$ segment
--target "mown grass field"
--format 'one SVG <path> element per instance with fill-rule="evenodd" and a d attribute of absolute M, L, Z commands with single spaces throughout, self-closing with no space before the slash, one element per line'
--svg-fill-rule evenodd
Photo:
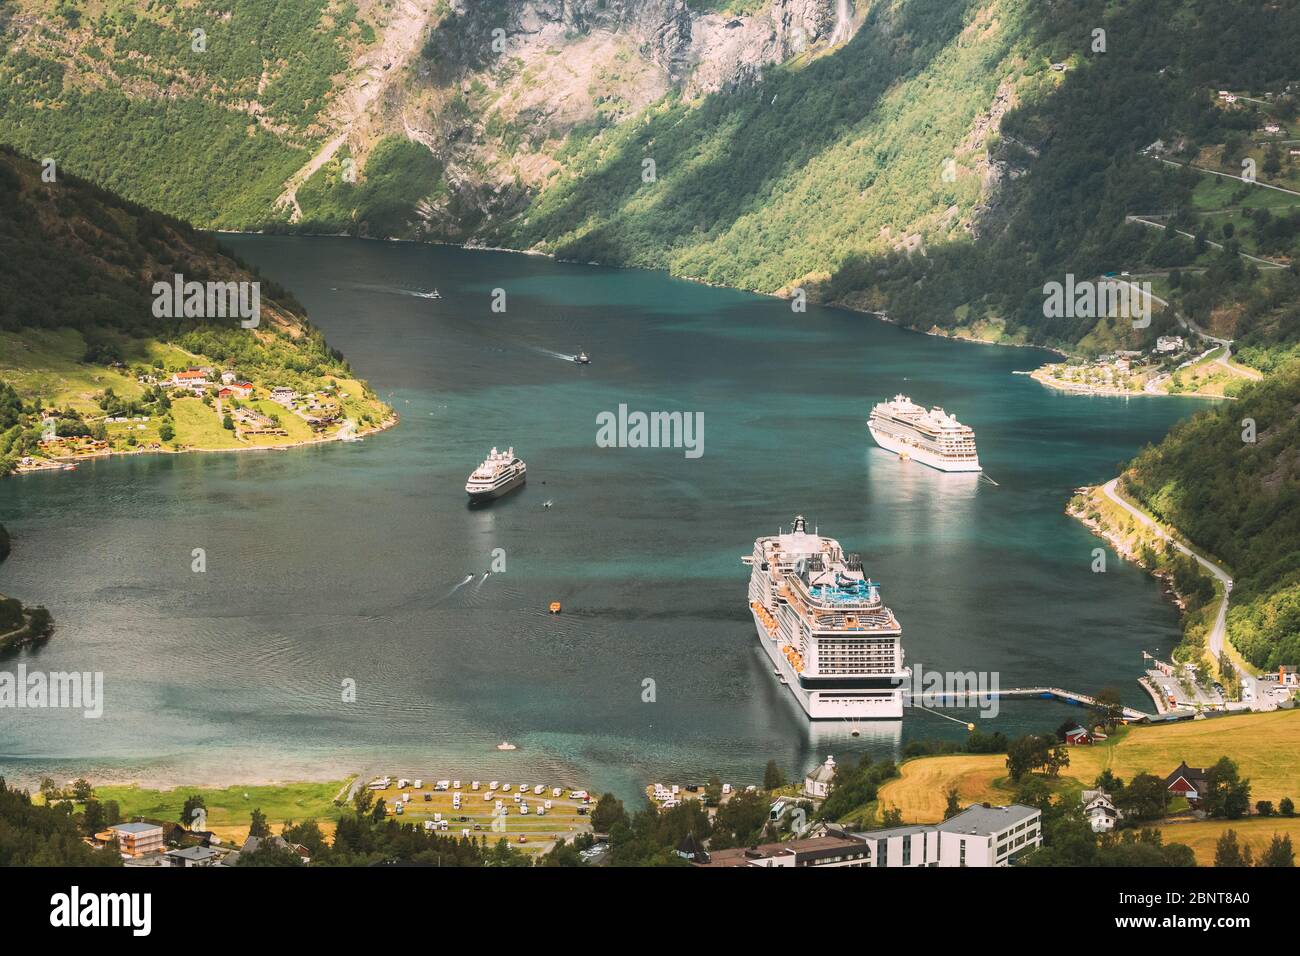
<path fill-rule="evenodd" d="M 1251 780 L 1251 799 L 1278 802 L 1285 796 L 1300 800 L 1300 773 L 1294 757 L 1300 750 L 1300 710 L 1233 716 L 1149 727 L 1135 726 L 1104 743 L 1069 748 L 1071 764 L 1062 774 L 1061 789 L 1087 788 L 1105 768 L 1126 780 L 1143 771 L 1164 777 L 1184 759 L 1190 766 L 1207 766 L 1227 755 L 1237 763 L 1241 775 Z M 982 802 L 1005 803 L 1013 795 L 1004 785 L 1007 774 L 1004 755 L 962 755 L 917 758 L 900 765 L 901 777 L 889 782 L 879 792 L 881 808 L 898 807 L 906 822 L 935 822 L 943 818 L 947 789 L 956 785 L 963 803 Z"/>
<path fill-rule="evenodd" d="M 1235 821 L 1213 820 L 1180 822 L 1165 824 L 1160 829 L 1166 843 L 1179 843 L 1191 846 L 1199 866 L 1213 866 L 1216 843 L 1223 832 L 1230 829 L 1236 832 L 1239 844 L 1251 845 L 1255 860 L 1259 860 L 1274 834 L 1290 835 L 1293 846 L 1300 847 L 1300 817 L 1255 817 Z"/>
<path fill-rule="evenodd" d="M 284 823 L 315 818 L 327 834 L 332 834 L 337 820 L 343 809 L 333 805 L 333 800 L 350 781 L 343 780 L 318 783 L 297 783 L 257 786 L 236 786 L 220 789 L 185 787 L 164 791 L 144 789 L 134 785 L 96 786 L 95 795 L 100 801 L 113 800 L 118 802 L 123 820 L 139 815 L 148 819 L 179 821 L 187 797 L 197 794 L 204 798 L 207 812 L 207 827 L 226 841 L 241 842 L 248 834 L 251 810 L 258 807 L 266 816 L 273 832 L 278 833 Z"/>

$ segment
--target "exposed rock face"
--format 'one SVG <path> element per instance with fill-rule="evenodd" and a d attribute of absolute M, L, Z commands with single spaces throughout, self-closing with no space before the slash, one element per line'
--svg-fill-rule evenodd
<path fill-rule="evenodd" d="M 826 49 L 853 37 L 853 0 L 774 0 L 761 12 L 747 16 L 692 12 L 685 0 L 451 0 L 449 13 L 432 31 L 401 100 L 399 131 L 427 146 L 444 164 L 449 196 L 437 203 L 423 203 L 417 212 L 430 233 L 461 241 L 470 240 L 486 226 L 524 210 L 529 197 L 560 167 L 554 155 L 576 127 L 616 125 L 676 88 L 689 98 L 741 89 L 760 80 L 765 69 L 809 50 Z"/>
<path fill-rule="evenodd" d="M 504 52 L 507 57 L 539 42 L 561 48 L 595 32 L 618 34 L 637 43 L 641 55 L 663 69 L 674 83 L 695 94 L 734 88 L 759 77 L 764 66 L 783 61 L 820 42 L 842 43 L 852 37 L 853 0 L 773 0 L 767 10 L 748 16 L 693 12 L 684 0 L 498 0 L 491 2 L 452 0 L 452 15 L 435 31 L 430 45 L 444 65 L 483 69 Z M 491 48 L 495 29 L 504 30 L 504 37 L 505 51 Z"/>

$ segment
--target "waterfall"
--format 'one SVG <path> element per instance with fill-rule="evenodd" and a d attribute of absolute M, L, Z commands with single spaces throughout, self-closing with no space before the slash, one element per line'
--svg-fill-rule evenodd
<path fill-rule="evenodd" d="M 852 37 L 851 9 L 849 0 L 836 0 L 836 23 L 830 38 L 830 44 L 835 45 L 846 42 Z"/>

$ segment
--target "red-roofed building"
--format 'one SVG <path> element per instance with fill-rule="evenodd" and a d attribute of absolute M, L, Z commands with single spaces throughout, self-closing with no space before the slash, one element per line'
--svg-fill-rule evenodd
<path fill-rule="evenodd" d="M 1093 741 L 1092 735 L 1086 729 L 1081 726 L 1076 726 L 1065 733 L 1064 743 L 1074 745 L 1091 744 Z"/>
<path fill-rule="evenodd" d="M 233 397 L 233 398 L 244 399 L 251 397 L 253 390 L 253 385 L 247 382 L 243 383 L 232 384 L 221 388 L 218 394 L 221 399 Z"/>

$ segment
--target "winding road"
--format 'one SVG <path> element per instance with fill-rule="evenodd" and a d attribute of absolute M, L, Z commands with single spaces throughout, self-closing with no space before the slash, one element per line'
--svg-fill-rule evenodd
<path fill-rule="evenodd" d="M 1224 568 L 1193 551 L 1167 533 L 1161 525 L 1121 497 L 1117 491 L 1118 477 L 1103 484 L 1102 489 L 1107 498 L 1142 524 L 1154 529 L 1158 537 L 1173 544 L 1176 549 L 1192 558 L 1223 584 L 1223 592 L 1213 627 L 1207 639 L 1207 647 L 1214 661 L 1218 662 L 1224 650 L 1226 633 L 1226 618 L 1233 580 Z M 1250 687 L 1250 697 L 1259 702 L 1254 678 L 1234 662 L 1234 666 L 1242 683 L 1243 692 Z"/>

